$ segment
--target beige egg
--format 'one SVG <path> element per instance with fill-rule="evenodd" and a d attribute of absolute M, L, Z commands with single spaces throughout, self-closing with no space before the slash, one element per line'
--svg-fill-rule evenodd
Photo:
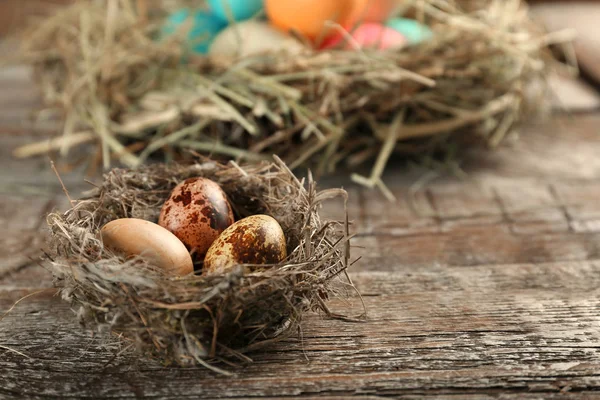
<path fill-rule="evenodd" d="M 152 264 L 170 273 L 177 275 L 185 275 L 193 273 L 193 264 L 190 255 L 182 242 L 174 235 L 166 229 L 154 223 L 145 220 L 132 218 L 124 218 L 111 221 L 102 227 L 100 234 L 105 247 L 117 253 L 122 253 L 128 257 L 141 256 Z"/>
<path fill-rule="evenodd" d="M 215 182 L 206 178 L 197 177 L 185 180 L 174 188 L 168 200 L 164 203 L 159 217 L 158 224 L 167 229 L 183 242 L 192 253 L 195 259 L 202 260 L 210 246 L 221 233 L 234 222 L 233 212 L 226 195 L 219 185 Z"/>
<path fill-rule="evenodd" d="M 281 262 L 287 257 L 286 242 L 282 228 L 274 218 L 266 215 L 253 215 L 236 222 L 224 231 L 208 250 L 203 267 L 203 274 L 225 273 L 235 265 L 244 264 L 275 264 Z"/>
<path fill-rule="evenodd" d="M 305 50 L 305 46 L 294 38 L 280 31 L 264 22 L 254 21 L 246 21 L 231 25 L 219 34 L 213 41 L 209 50 L 209 54 L 214 56 L 233 57 L 246 57 L 269 52 L 286 52 L 289 54 L 298 54 Z"/>

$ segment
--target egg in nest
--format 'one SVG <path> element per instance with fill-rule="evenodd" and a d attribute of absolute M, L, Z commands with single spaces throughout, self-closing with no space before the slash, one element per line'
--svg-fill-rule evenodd
<path fill-rule="evenodd" d="M 203 267 L 203 274 L 212 274 L 225 273 L 235 265 L 244 264 L 256 265 L 265 264 L 277 264 L 284 260 L 287 256 L 286 241 L 284 233 L 280 225 L 273 217 L 266 215 L 252 215 L 236 222 L 224 231 L 215 241 L 207 252 Z"/>
<path fill-rule="evenodd" d="M 300 41 L 276 29 L 265 22 L 251 20 L 238 23 L 230 26 L 220 33 L 214 40 L 208 53 L 212 56 L 233 57 L 245 57 L 254 56 L 266 53 L 283 52 L 289 55 L 298 54 L 304 51 L 305 47 Z"/>
<path fill-rule="evenodd" d="M 327 24 L 329 21 L 343 26 L 349 28 L 354 21 L 350 19 L 356 15 L 356 0 L 265 0 L 265 11 L 271 23 L 284 32 L 295 31 L 300 33 L 310 39 L 316 39 L 320 37 L 326 37 L 333 34 L 337 31 Z"/>
<path fill-rule="evenodd" d="M 215 182 L 205 178 L 198 177 L 185 180 L 176 186 L 162 208 L 158 223 L 179 238 L 191 252 L 196 260 L 202 260 L 207 251 L 216 238 L 234 222 L 234 218 L 231 206 L 222 188 Z"/>
<path fill-rule="evenodd" d="M 110 222 L 103 226 L 100 233 L 104 246 L 114 252 L 123 254 L 127 257 L 141 256 L 154 265 L 169 273 L 177 275 L 186 275 L 194 272 L 191 257 L 182 242 L 166 229 L 149 221 L 133 218 L 122 218 Z"/>

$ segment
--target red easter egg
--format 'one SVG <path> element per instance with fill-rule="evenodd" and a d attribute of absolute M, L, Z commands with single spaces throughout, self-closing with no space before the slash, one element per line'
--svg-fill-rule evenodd
<path fill-rule="evenodd" d="M 356 45 L 360 48 L 367 48 L 383 50 L 393 48 L 403 47 L 408 41 L 402 34 L 392 29 L 377 23 L 363 23 L 356 28 L 350 35 L 352 38 L 352 42 L 340 35 L 338 35 L 325 41 L 320 48 L 324 50 L 339 47 L 347 49 L 353 49 Z"/>

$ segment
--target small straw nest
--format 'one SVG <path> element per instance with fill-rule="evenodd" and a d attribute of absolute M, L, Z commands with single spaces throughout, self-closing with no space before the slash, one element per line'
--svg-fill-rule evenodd
<path fill-rule="evenodd" d="M 54 213 L 47 216 L 51 232 L 49 256 L 49 267 L 64 298 L 79 306 L 78 315 L 83 323 L 102 333 L 110 332 L 147 354 L 155 355 L 166 364 L 175 363 L 182 365 L 201 364 L 220 372 L 210 361 L 249 360 L 244 354 L 295 332 L 305 310 L 320 310 L 333 317 L 345 318 L 329 311 L 324 300 L 333 295 L 347 295 L 353 286 L 346 272 L 350 255 L 348 221 L 323 221 L 318 212 L 322 202 L 335 197 L 346 199 L 346 192 L 341 189 L 330 189 L 318 192 L 310 175 L 300 182 L 280 160 L 273 163 L 263 163 L 240 167 L 234 162 L 225 165 L 209 160 L 189 165 L 175 164 L 160 164 L 134 169 L 114 169 L 105 175 L 103 184 L 95 189 L 84 199 L 72 202 L 72 208 L 63 214 Z M 239 265 L 227 273 L 203 276 L 168 277 L 140 257 L 126 259 L 105 249 L 98 237 L 99 229 L 110 220 L 129 217 L 157 221 L 162 205 L 175 185 L 189 177 L 206 177 L 220 184 L 227 195 L 238 218 L 261 213 L 271 215 L 280 223 L 286 236 L 289 257 L 281 263 L 256 270 Z"/>
<path fill-rule="evenodd" d="M 39 23 L 24 36 L 22 58 L 32 64 L 47 103 L 58 107 L 65 118 L 63 135 L 48 142 L 34 143 L 16 151 L 20 158 L 58 149 L 64 156 L 71 147 L 92 142 L 98 144 L 96 161 L 108 168 L 114 159 L 128 166 L 137 166 L 157 152 L 172 160 L 191 149 L 215 156 L 256 161 L 277 153 L 291 168 L 310 164 L 317 174 L 331 172 L 342 163 L 351 169 L 375 159 L 371 177 L 353 176 L 355 182 L 383 188 L 380 177 L 390 156 L 431 156 L 460 152 L 471 145 L 497 146 L 547 95 L 542 89 L 532 96 L 527 94 L 530 84 L 543 82 L 551 69 L 576 70 L 557 62 L 549 48 L 560 49 L 572 66 L 576 64 L 569 44 L 574 32 L 568 31 L 547 33 L 530 19 L 526 5 L 520 0 L 406 0 L 395 14 L 416 18 L 432 28 L 434 35 L 430 40 L 401 49 L 382 51 L 357 48 L 353 50 L 310 51 L 291 57 L 283 53 L 270 53 L 238 59 L 220 59 L 189 54 L 185 49 L 186 29 L 167 39 L 157 39 L 167 13 L 183 6 L 205 7 L 204 2 L 132 0 L 82 1 Z"/>

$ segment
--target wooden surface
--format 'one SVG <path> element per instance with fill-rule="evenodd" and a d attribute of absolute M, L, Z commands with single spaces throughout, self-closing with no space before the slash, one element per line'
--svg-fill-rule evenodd
<path fill-rule="evenodd" d="M 422 171 L 406 171 L 392 165 L 384 177 L 399 200 L 392 205 L 375 192 L 362 190 L 341 177 L 322 180 L 323 186 L 346 186 L 350 193 L 350 210 L 356 236 L 353 253 L 363 259 L 352 268 L 351 276 L 363 294 L 370 318 L 365 323 L 346 323 L 308 314 L 300 339 L 292 338 L 250 355 L 255 362 L 234 370 L 236 378 L 219 377 L 202 368 L 165 368 L 151 360 L 139 360 L 131 355 L 115 355 L 120 350 L 107 346 L 77 324 L 73 310 L 54 293 L 50 274 L 31 260 L 39 256 L 44 238 L 44 215 L 52 208 L 64 208 L 67 203 L 46 159 L 19 161 L 9 156 L 14 148 L 56 130 L 56 123 L 33 124 L 29 118 L 40 103 L 25 68 L 0 69 L 0 253 L 0 316 L 22 297 L 30 294 L 0 321 L 0 398 L 171 398 L 175 399 L 218 398 L 346 398 L 351 395 L 364 398 L 525 399 L 600 398 L 600 159 L 598 93 L 583 81 L 556 80 L 556 92 L 561 101 L 551 120 L 533 123 L 522 130 L 520 140 L 491 153 L 473 151 L 463 166 L 469 178 L 439 177 L 424 184 Z M 74 198 L 88 187 L 80 170 L 62 175 Z M 359 313 L 358 302 L 332 301 L 332 309 Z M 323 212 L 331 216 L 340 215 L 337 205 L 329 204 Z"/>

